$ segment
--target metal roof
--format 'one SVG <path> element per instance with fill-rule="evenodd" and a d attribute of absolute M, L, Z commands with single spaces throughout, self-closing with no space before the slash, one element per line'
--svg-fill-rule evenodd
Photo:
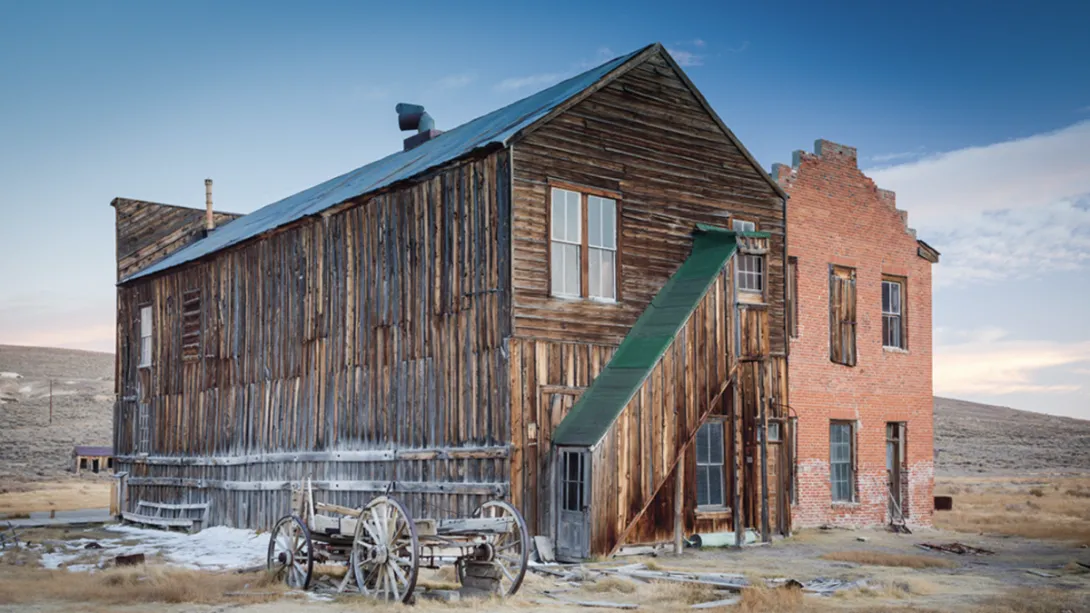
<path fill-rule="evenodd" d="M 493 145 L 507 146 L 515 135 L 547 115 L 565 102 L 593 85 L 612 71 L 656 44 L 614 59 L 530 96 L 443 133 L 413 149 L 396 153 L 274 203 L 219 227 L 210 235 L 123 279 L 121 283 L 154 274 L 203 257 L 302 218 L 313 215 L 348 200 L 394 184 L 455 160 L 476 150 Z"/>
<path fill-rule="evenodd" d="M 715 280 L 720 271 L 736 250 L 736 236 L 769 236 L 761 232 L 739 233 L 700 223 L 695 230 L 692 252 L 653 299 L 626 336 L 602 372 L 594 380 L 554 431 L 552 439 L 556 445 L 593 446 L 599 442 L 657 364 Z"/>
<path fill-rule="evenodd" d="M 101 446 L 74 446 L 73 455 L 88 456 L 111 456 L 113 455 L 111 447 Z"/>

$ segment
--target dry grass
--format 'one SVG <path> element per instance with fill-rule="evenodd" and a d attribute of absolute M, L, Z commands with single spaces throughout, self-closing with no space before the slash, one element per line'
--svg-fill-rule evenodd
<path fill-rule="evenodd" d="M 860 564 L 920 569 L 927 568 L 952 568 L 958 566 L 956 562 L 950 560 L 922 555 L 894 554 L 877 551 L 841 551 L 828 553 L 821 556 L 822 559 L 845 562 L 851 562 Z"/>
<path fill-rule="evenodd" d="M 45 511 L 59 511 L 109 507 L 110 482 L 106 480 L 91 479 L 34 484 L 22 484 L 18 487 L 6 488 L 0 495 L 0 513 L 9 516 Z"/>
<path fill-rule="evenodd" d="M 965 484 L 963 480 L 937 481 L 936 494 L 955 494 L 953 511 L 937 512 L 934 517 L 935 527 L 956 531 L 1021 536 L 1030 538 L 1072 541 L 1081 545 L 1090 545 L 1090 478 L 1056 478 L 1043 483 L 1039 479 L 1031 481 L 1022 479 L 991 479 Z"/>
<path fill-rule="evenodd" d="M 610 575 L 601 578 L 584 586 L 585 591 L 597 593 L 620 593 L 629 594 L 635 592 L 639 587 L 633 580 L 616 576 Z"/>
<path fill-rule="evenodd" d="M 14 569 L 10 567 L 0 578 L 0 604 L 40 602 L 44 600 L 87 603 L 125 604 L 159 602 L 166 603 L 192 603 L 211 604 L 229 602 L 260 602 L 277 598 L 287 589 L 282 583 L 274 582 L 264 573 L 247 574 L 206 572 L 162 567 L 141 567 L 112 569 L 95 573 L 73 573 L 61 570 L 51 571 L 21 567 Z M 244 593 L 239 595 L 225 595 L 234 592 Z M 244 592 L 256 592 L 246 596 Z"/>
<path fill-rule="evenodd" d="M 1086 611 L 1090 610 L 1090 596 L 1085 592 L 1047 588 L 1023 588 L 1008 592 L 1004 594 L 990 598 L 983 602 L 978 610 L 987 611 L 991 613 L 1054 613 Z"/>
<path fill-rule="evenodd" d="M 759 586 L 755 586 L 741 591 L 741 600 L 737 606 L 731 608 L 730 610 L 746 613 L 771 613 L 804 611 L 808 609 L 804 600 L 804 595 L 801 590 L 792 588 L 771 588 Z"/>
<path fill-rule="evenodd" d="M 689 605 L 725 598 L 730 594 L 706 585 L 676 582 L 653 582 L 647 601 L 653 603 L 662 605 L 683 603 Z"/>

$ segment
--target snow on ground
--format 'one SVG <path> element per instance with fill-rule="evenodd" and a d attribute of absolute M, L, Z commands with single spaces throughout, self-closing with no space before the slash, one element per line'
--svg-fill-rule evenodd
<path fill-rule="evenodd" d="M 19 374 L 14 372 L 0 372 L 0 379 L 20 379 L 23 377 Z"/>
<path fill-rule="evenodd" d="M 218 570 L 240 568 L 265 564 L 269 539 L 267 535 L 259 535 L 253 531 L 219 526 L 209 528 L 195 534 L 145 529 L 115 524 L 105 529 L 119 534 L 117 538 L 95 540 L 102 549 L 85 549 L 92 539 L 76 539 L 63 543 L 63 548 L 40 556 L 44 568 L 55 569 L 63 566 L 73 572 L 95 570 L 116 556 L 142 553 L 149 557 L 160 556 L 169 564 L 185 568 Z"/>

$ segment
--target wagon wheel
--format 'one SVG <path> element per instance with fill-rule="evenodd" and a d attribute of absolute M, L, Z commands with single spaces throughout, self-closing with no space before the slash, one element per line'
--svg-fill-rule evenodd
<path fill-rule="evenodd" d="M 529 537 L 526 522 L 518 510 L 505 501 L 493 500 L 483 504 L 474 513 L 475 518 L 496 518 L 513 517 L 514 525 L 506 533 L 487 536 L 491 551 L 488 559 L 496 563 L 501 571 L 500 585 L 503 596 L 510 596 L 515 594 L 521 586 L 528 564 L 529 548 Z M 464 564 L 457 564 L 459 580 L 464 580 Z"/>
<path fill-rule="evenodd" d="M 393 498 L 382 496 L 371 501 L 361 512 L 354 535 L 351 564 L 360 593 L 379 599 L 407 602 L 411 601 L 417 580 L 419 544 L 415 525 L 405 507 Z"/>
<path fill-rule="evenodd" d="M 267 554 L 267 570 L 279 580 L 284 580 L 290 587 L 307 589 L 311 581 L 314 561 L 311 537 L 308 529 L 299 517 L 290 515 L 280 519 L 272 530 Z"/>

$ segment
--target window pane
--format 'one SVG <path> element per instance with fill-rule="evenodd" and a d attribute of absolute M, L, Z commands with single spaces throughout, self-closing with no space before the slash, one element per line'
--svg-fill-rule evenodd
<path fill-rule="evenodd" d="M 723 486 L 723 468 L 721 464 L 716 466 L 710 466 L 708 470 L 709 482 L 708 504 L 721 506 L 724 505 Z"/>
<path fill-rule="evenodd" d="M 698 465 L 696 471 L 697 499 L 697 506 L 703 506 L 708 505 L 708 492 L 709 488 L 708 483 L 708 469 L 706 466 Z"/>
<path fill-rule="evenodd" d="M 582 215 L 580 201 L 580 194 L 573 192 L 567 192 L 566 225 L 567 229 L 566 238 L 569 242 L 581 243 L 582 239 L 581 231 L 582 219 Z"/>
<path fill-rule="evenodd" d="M 616 281 L 615 262 L 616 252 L 592 248 L 589 251 L 589 259 L 588 274 L 590 278 L 590 285 L 589 290 L 591 296 L 601 298 L 614 299 L 616 294 L 615 289 Z"/>
<path fill-rule="evenodd" d="M 756 230 L 755 222 L 743 220 L 735 219 L 732 222 L 732 230 L 739 232 L 751 232 Z"/>
<path fill-rule="evenodd" d="M 588 196 L 588 244 L 592 247 L 600 247 L 610 249 L 616 249 L 616 218 L 615 201 L 595 196 Z"/>
<path fill-rule="evenodd" d="M 551 237 L 554 239 L 565 240 L 565 215 L 566 209 L 564 191 L 553 188 L 552 193 L 551 216 Z"/>
<path fill-rule="evenodd" d="M 900 294 L 901 286 L 899 283 L 891 284 L 891 313 L 896 314 L 901 314 L 901 299 Z"/>
<path fill-rule="evenodd" d="M 722 465 L 723 461 L 723 423 L 718 421 L 707 424 L 709 431 L 709 461 L 712 463 Z"/>
<path fill-rule="evenodd" d="M 698 429 L 696 437 L 696 460 L 698 464 L 707 463 L 709 462 L 709 435 L 708 424 L 706 424 Z"/>
<path fill-rule="evenodd" d="M 565 266 L 564 270 L 565 278 L 565 292 L 567 295 L 576 296 L 580 295 L 580 282 L 581 260 L 580 248 L 575 245 L 564 245 L 565 257 Z"/>

